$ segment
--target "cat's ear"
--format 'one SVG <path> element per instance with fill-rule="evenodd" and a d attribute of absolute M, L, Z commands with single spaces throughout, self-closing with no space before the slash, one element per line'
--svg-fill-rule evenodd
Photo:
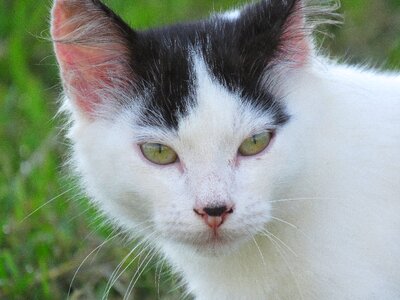
<path fill-rule="evenodd" d="M 107 105 L 112 99 L 112 90 L 127 88 L 134 76 L 130 68 L 132 45 L 135 34 L 122 20 L 98 0 L 55 0 L 52 12 L 51 33 L 57 59 L 60 69 L 65 92 L 75 107 L 89 117 L 94 115 L 97 107 Z"/>
<path fill-rule="evenodd" d="M 312 43 L 310 37 L 311 29 L 307 28 L 304 1 L 302 0 L 263 0 L 257 3 L 246 6 L 241 12 L 239 21 L 240 23 L 240 44 L 248 55 L 255 57 L 263 56 L 278 63 L 281 61 L 291 62 L 294 66 L 301 66 L 305 64 L 312 51 Z"/>

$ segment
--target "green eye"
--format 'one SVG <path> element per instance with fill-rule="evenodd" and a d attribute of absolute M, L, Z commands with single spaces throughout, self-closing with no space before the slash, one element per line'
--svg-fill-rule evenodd
<path fill-rule="evenodd" d="M 269 144 L 272 138 L 272 134 L 269 132 L 265 132 L 263 133 L 257 134 L 250 137 L 245 140 L 244 141 L 239 148 L 239 153 L 244 156 L 250 156 L 258 154 L 264 150 Z"/>
<path fill-rule="evenodd" d="M 166 165 L 171 164 L 177 161 L 178 157 L 175 151 L 169 147 L 168 146 L 156 143 L 145 143 L 140 146 L 142 152 L 146 159 L 150 160 L 149 161 L 159 165 Z"/>

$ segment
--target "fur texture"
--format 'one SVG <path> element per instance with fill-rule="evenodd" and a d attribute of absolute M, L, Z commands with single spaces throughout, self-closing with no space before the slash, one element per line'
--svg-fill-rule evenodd
<path fill-rule="evenodd" d="M 116 225 L 148 240 L 165 255 L 176 271 L 181 274 L 189 292 L 199 299 L 395 299 L 400 297 L 400 217 L 400 76 L 339 65 L 316 54 L 310 33 L 312 27 L 306 20 L 311 10 L 300 1 L 265 1 L 203 21 L 140 32 L 134 31 L 98 1 L 77 1 L 56 0 L 53 11 L 52 34 L 64 84 L 66 106 L 73 121 L 68 135 L 73 143 L 73 159 L 86 190 L 94 202 Z M 153 142 L 168 145 L 179 154 L 179 162 L 165 166 L 154 165 L 144 158 L 139 144 Z M 225 202 L 235 210 L 215 232 L 192 209 L 197 205 L 206 207 Z M 264 131 L 273 132 L 273 140 L 264 152 L 250 157 L 238 156 L 238 149 L 245 138 Z"/>

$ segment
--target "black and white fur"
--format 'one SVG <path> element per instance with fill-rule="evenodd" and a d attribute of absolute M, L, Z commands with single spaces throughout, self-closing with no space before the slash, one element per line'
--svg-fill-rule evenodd
<path fill-rule="evenodd" d="M 70 113 L 72 124 L 68 135 L 73 143 L 73 160 L 87 192 L 93 201 L 115 224 L 150 241 L 164 255 L 186 283 L 188 291 L 198 299 L 398 299 L 400 295 L 400 76 L 337 64 L 317 55 L 311 35 L 314 24 L 307 22 L 319 11 L 298 0 L 265 0 L 225 14 L 217 14 L 206 20 L 144 31 L 134 31 L 98 0 L 55 0 L 52 16 L 52 34 L 65 92 L 64 109 Z M 217 231 L 211 230 L 193 210 L 194 205 L 209 206 L 217 203 L 227 203 L 235 209 Z M 138 145 L 145 142 L 166 144 L 177 152 L 180 161 L 167 166 L 154 165 L 143 157 Z M 255 156 L 245 157 L 238 155 L 238 148 L 245 138 L 266 130 L 273 133 L 273 141 L 265 151 Z"/>

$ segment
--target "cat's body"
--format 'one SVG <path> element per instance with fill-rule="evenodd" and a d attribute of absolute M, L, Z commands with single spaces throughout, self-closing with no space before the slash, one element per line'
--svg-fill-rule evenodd
<path fill-rule="evenodd" d="M 64 81 L 68 109 L 72 114 L 73 123 L 69 136 L 74 144 L 74 162 L 93 201 L 118 225 L 148 240 L 165 255 L 197 299 L 397 299 L 400 295 L 400 76 L 341 66 L 316 55 L 304 25 L 302 1 L 265 1 L 236 12 L 214 17 L 209 21 L 136 34 L 97 1 L 65 1 L 56 1 L 53 13 L 53 35 Z M 162 164 L 150 163 L 143 147 L 147 143 L 170 146 L 179 158 Z M 249 136 L 254 137 L 268 131 L 269 143 L 262 152 L 244 155 L 237 153 Z"/>

